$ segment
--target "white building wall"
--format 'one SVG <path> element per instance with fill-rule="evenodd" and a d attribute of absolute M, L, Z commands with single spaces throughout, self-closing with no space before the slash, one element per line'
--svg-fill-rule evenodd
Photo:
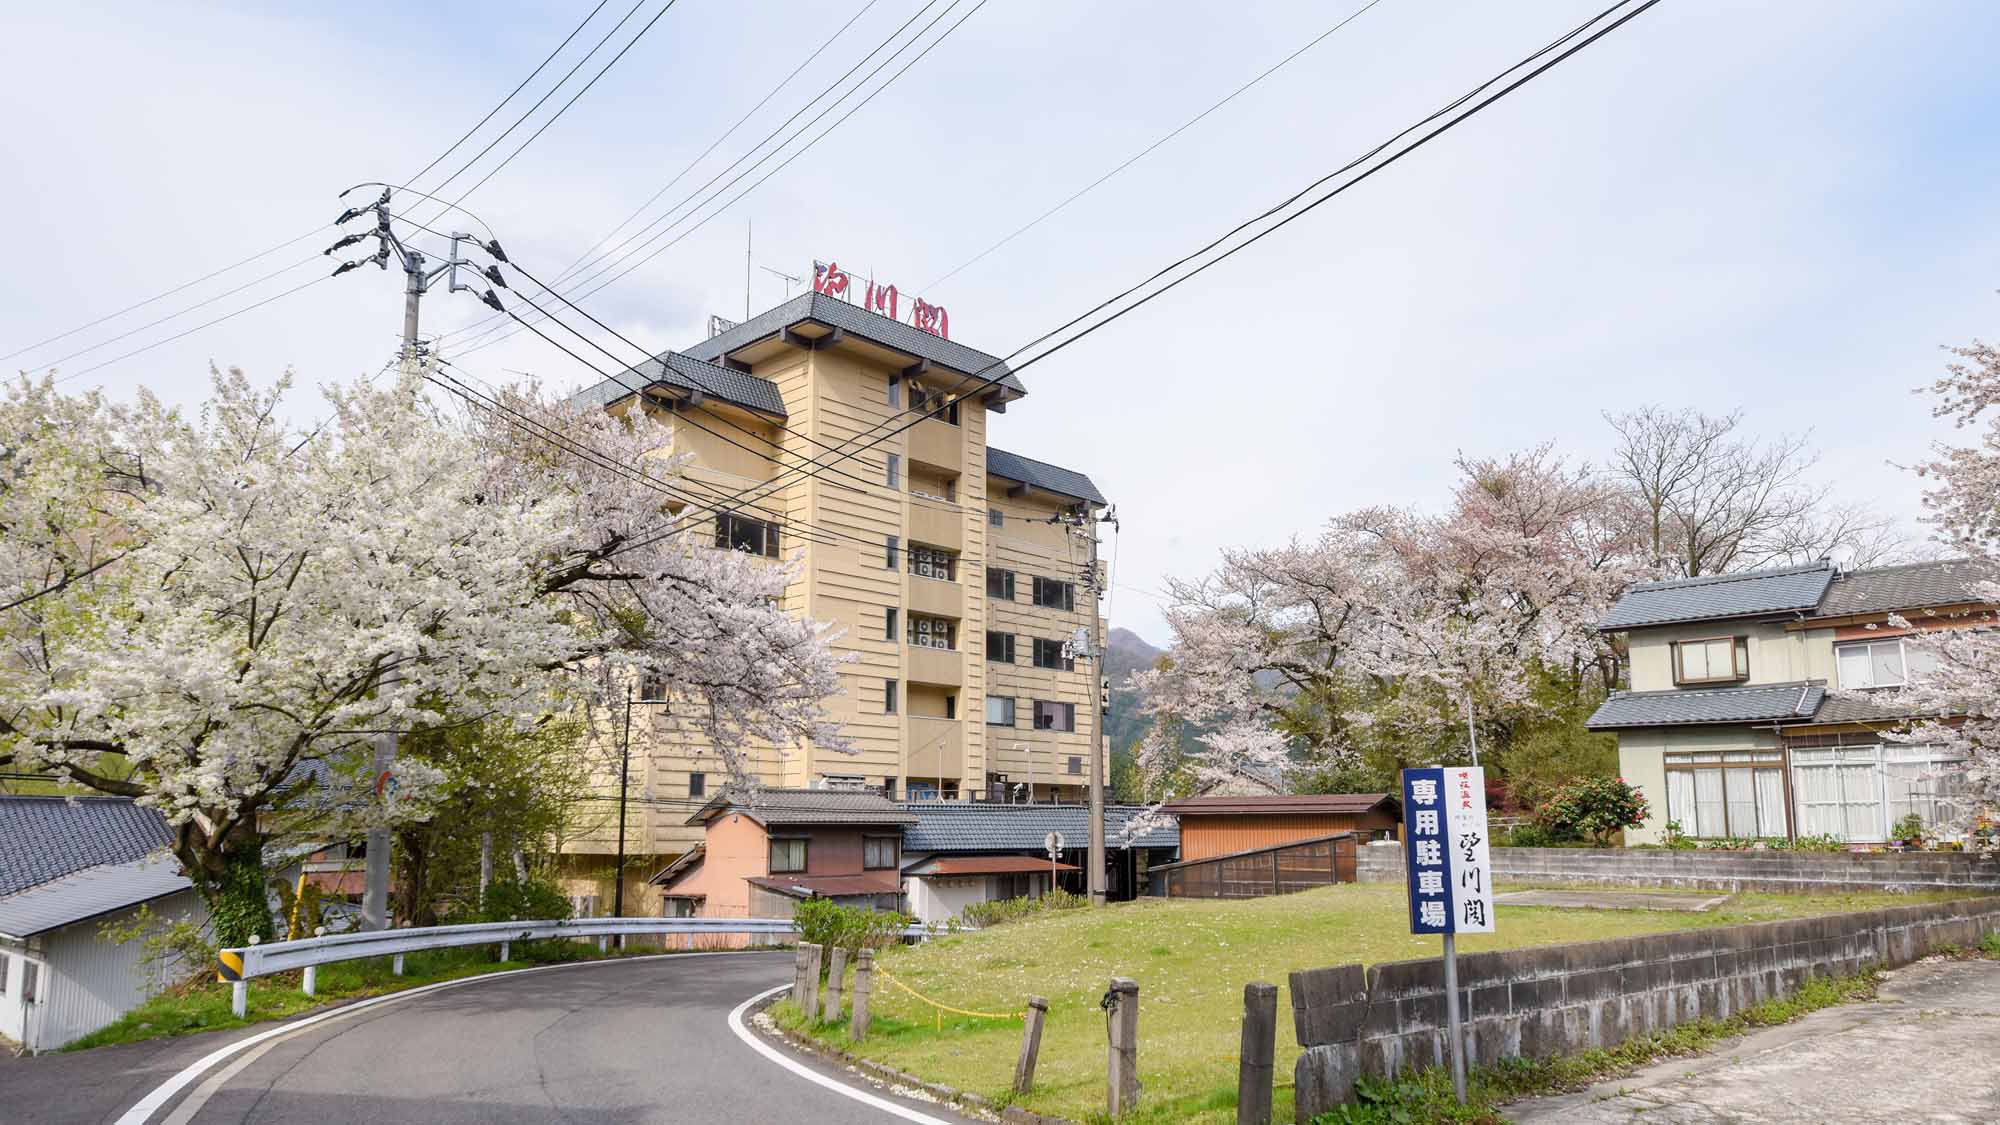
<path fill-rule="evenodd" d="M 909 876 L 904 879 L 905 900 L 909 911 L 919 923 L 940 923 L 957 918 L 967 906 L 996 899 L 995 888 L 999 881 L 996 877 L 985 875 L 961 875 L 957 876 Z M 1039 897 L 1048 892 L 1050 875 L 1031 875 L 1028 897 Z"/>
<path fill-rule="evenodd" d="M 115 944 L 100 937 L 100 928 L 108 921 L 128 922 L 136 908 L 37 935 L 29 943 L 27 955 L 43 963 L 36 1000 L 21 1013 L 22 953 L 18 950 L 9 950 L 10 978 L 7 996 L 0 999 L 0 1030 L 21 1042 L 32 1051 L 53 1050 L 109 1024 L 150 996 L 153 990 L 141 964 L 144 953 L 141 940 Z M 199 896 L 190 889 L 151 903 L 152 909 L 162 920 L 207 917 Z M 15 1019 L 15 1028 L 10 1030 L 6 1021 Z M 193 972 L 193 966 L 175 972 Z"/>

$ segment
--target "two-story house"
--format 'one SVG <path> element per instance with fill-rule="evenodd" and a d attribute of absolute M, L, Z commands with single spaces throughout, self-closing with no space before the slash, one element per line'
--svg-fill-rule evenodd
<path fill-rule="evenodd" d="M 1096 667 L 1069 648 L 1080 628 L 1096 629 L 1099 611 L 1089 543 L 1105 499 L 1088 475 L 988 445 L 990 427 L 1027 390 L 999 358 L 831 296 L 808 292 L 679 353 L 669 353 L 577 393 L 571 404 L 619 413 L 642 409 L 673 426 L 673 453 L 690 458 L 679 484 L 700 506 L 720 509 L 696 532 L 720 548 L 802 560 L 802 572 L 784 595 L 789 611 L 839 626 L 841 692 L 827 702 L 855 754 L 814 747 L 757 748 L 754 769 L 770 787 L 868 789 L 893 799 L 1084 799 L 1098 721 Z M 641 879 L 701 842 L 701 828 L 686 822 L 725 782 L 720 761 L 699 745 L 675 744 L 642 686 L 631 726 L 627 910 L 650 909 Z M 617 833 L 609 816 L 564 849 L 575 893 L 606 879 Z M 616 806 L 616 772 L 604 778 L 598 812 Z"/>
<path fill-rule="evenodd" d="M 1628 843 L 1658 843 L 1669 820 L 1688 836 L 1752 838 L 1832 835 L 1854 843 L 1883 841 L 1894 823 L 1911 812 L 1936 825 L 1954 815 L 1952 761 L 1934 748 L 1886 739 L 1905 717 L 1881 693 L 1925 674 L 1925 657 L 1902 638 L 1913 631 L 1964 626 L 1985 610 L 1968 588 L 1987 573 L 1972 561 L 1949 560 L 1842 572 L 1830 563 L 1635 585 L 1624 593 L 1598 627 L 1622 636 L 1627 647 L 1631 690 L 1613 693 L 1587 721 L 1591 729 L 1616 732 L 1622 777 L 1646 793 L 1651 814 L 1644 826 L 1626 833 Z M 1908 624 L 1891 626 L 1892 614 Z"/>
<path fill-rule="evenodd" d="M 680 856 L 650 881 L 662 891 L 669 916 L 728 917 L 790 917 L 799 901 L 821 897 L 846 905 L 893 911 L 902 909 L 901 842 L 904 829 L 916 823 L 916 816 L 877 793 L 767 788 L 751 793 L 725 789 L 685 822 L 703 834 L 703 842 Z"/>

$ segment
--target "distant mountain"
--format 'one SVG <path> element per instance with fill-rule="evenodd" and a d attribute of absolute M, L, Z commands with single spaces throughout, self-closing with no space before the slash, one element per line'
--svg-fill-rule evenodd
<path fill-rule="evenodd" d="M 1111 684 L 1111 713 L 1107 726 L 1111 741 L 1114 766 L 1113 777 L 1118 776 L 1117 764 L 1122 760 L 1127 763 L 1133 761 L 1136 745 L 1147 729 L 1148 720 L 1139 712 L 1143 697 L 1129 690 L 1125 684 L 1132 672 L 1152 668 L 1165 653 L 1128 629 L 1112 628 L 1107 639 L 1106 672 Z"/>

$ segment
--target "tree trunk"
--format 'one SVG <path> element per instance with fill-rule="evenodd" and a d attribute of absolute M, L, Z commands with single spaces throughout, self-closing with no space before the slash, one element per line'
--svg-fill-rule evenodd
<path fill-rule="evenodd" d="M 263 839 L 248 823 L 225 838 L 220 854 L 207 856 L 208 863 L 189 866 L 197 888 L 207 902 L 218 944 L 226 948 L 248 945 L 253 935 L 262 942 L 272 940 L 274 933 L 262 853 Z"/>

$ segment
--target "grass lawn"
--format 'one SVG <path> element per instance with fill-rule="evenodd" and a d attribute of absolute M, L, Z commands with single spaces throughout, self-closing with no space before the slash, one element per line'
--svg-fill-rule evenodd
<path fill-rule="evenodd" d="M 1100 910 L 1070 910 L 887 952 L 878 962 L 911 988 L 946 1005 L 984 1012 L 1019 1011 L 1030 994 L 1050 1000 L 1035 1089 L 1020 1105 L 1080 1122 L 1104 1115 L 1106 1028 L 1099 1001 L 1114 974 L 1140 983 L 1140 1071 L 1144 1089 L 1141 1113 L 1127 1120 L 1232 1122 L 1243 985 L 1260 979 L 1280 986 L 1276 1063 L 1279 1083 L 1288 1083 L 1297 1054 L 1286 984 L 1290 970 L 1438 956 L 1439 939 L 1410 935 L 1402 883 L 1347 885 L 1248 901 L 1145 900 Z M 858 1053 L 920 1077 L 1006 1100 L 1020 1038 L 1020 1023 L 945 1015 L 940 1030 L 935 1012 L 892 985 L 878 982 L 873 998 L 874 1030 Z M 1709 913 L 1579 910 L 1502 906 L 1497 934 L 1461 936 L 1464 952 L 1570 942 L 1860 910 L 1962 896 L 1834 893 L 1810 895 L 1741 894 Z M 1280 1089 L 1277 1119 L 1290 1120 L 1289 1089 Z M 797 1013 L 781 1003 L 773 1017 L 796 1028 Z"/>

